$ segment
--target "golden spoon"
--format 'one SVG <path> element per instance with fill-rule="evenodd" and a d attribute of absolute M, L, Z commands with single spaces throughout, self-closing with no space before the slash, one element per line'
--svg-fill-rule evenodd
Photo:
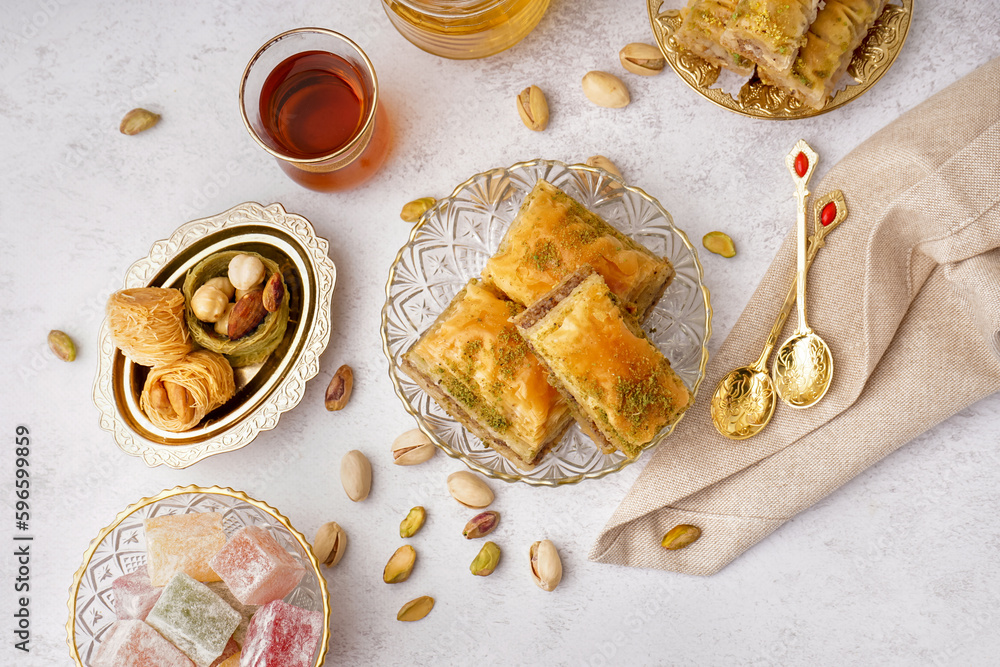
<path fill-rule="evenodd" d="M 720 381 L 711 400 L 711 413 L 713 424 L 722 436 L 735 440 L 742 440 L 757 434 L 771 419 L 775 405 L 775 390 L 767 370 L 767 361 L 776 344 L 777 338 L 785 323 L 796 300 L 797 277 L 790 286 L 783 305 L 772 327 L 760 356 L 753 364 L 733 370 Z M 818 251 L 825 243 L 825 236 L 847 217 L 847 209 L 842 192 L 837 190 L 826 195 L 814 204 L 814 235 L 810 237 L 806 263 L 807 272 Z"/>
<path fill-rule="evenodd" d="M 800 140 L 786 158 L 786 163 L 796 183 L 797 214 L 797 297 L 798 325 L 795 333 L 784 342 L 777 352 L 772 372 L 778 396 L 792 408 L 805 408 L 814 405 L 826 394 L 832 380 L 833 370 L 832 355 L 825 341 L 808 326 L 806 316 L 806 273 L 805 260 L 807 251 L 806 224 L 806 199 L 809 193 L 806 187 L 813 171 L 818 157 L 804 141 Z M 804 158 L 806 162 L 805 169 L 801 169 Z"/>

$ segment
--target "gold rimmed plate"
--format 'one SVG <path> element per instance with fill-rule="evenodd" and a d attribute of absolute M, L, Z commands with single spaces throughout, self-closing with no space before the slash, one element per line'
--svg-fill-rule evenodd
<path fill-rule="evenodd" d="M 297 405 L 305 393 L 305 383 L 319 372 L 319 358 L 330 339 L 330 305 L 336 282 L 336 268 L 329 257 L 327 240 L 317 237 L 309 220 L 286 212 L 280 204 L 243 203 L 221 214 L 183 224 L 168 239 L 155 242 L 148 256 L 134 263 L 126 273 L 124 288 L 152 286 L 180 288 L 188 271 L 203 259 L 215 253 L 230 250 L 254 251 L 279 263 L 288 291 L 290 314 L 286 334 L 276 350 L 262 363 L 235 369 L 236 395 L 228 402 L 208 415 L 196 428 L 178 434 L 156 427 L 140 410 L 139 398 L 148 369 L 130 362 L 115 346 L 106 321 L 100 331 L 98 370 L 94 386 L 94 400 L 101 413 L 100 427 L 112 433 L 120 450 L 143 459 L 147 465 L 184 468 L 212 455 L 237 449 L 251 442 L 261 431 L 274 428 L 281 414 Z"/>
<path fill-rule="evenodd" d="M 144 498 L 120 512 L 112 523 L 101 530 L 84 554 L 83 563 L 74 576 L 68 600 L 67 642 L 71 658 L 80 667 L 88 665 L 116 619 L 112 583 L 118 577 L 132 572 L 146 563 L 146 553 L 143 521 L 147 518 L 172 514 L 215 512 L 223 515 L 223 529 L 229 537 L 242 527 L 251 525 L 266 529 L 291 556 L 305 567 L 307 573 L 296 588 L 283 599 L 287 602 L 310 611 L 320 611 L 324 614 L 323 634 L 314 656 L 314 666 L 323 665 L 328 646 L 329 636 L 330 605 L 327 586 L 309 543 L 285 516 L 269 505 L 230 488 L 191 486 L 167 489 L 153 497 Z"/>
<path fill-rule="evenodd" d="M 847 73 L 849 84 L 838 91 L 821 111 L 806 106 L 781 89 L 763 84 L 756 76 L 744 85 L 735 96 L 715 84 L 721 70 L 680 47 L 673 35 L 681 24 L 680 7 L 685 4 L 683 0 L 647 0 L 648 14 L 656 41 L 670 66 L 685 83 L 703 96 L 717 105 L 743 115 L 763 119 L 788 120 L 808 118 L 828 112 L 847 104 L 868 91 L 892 66 L 901 50 L 908 34 L 913 10 L 913 0 L 891 0 L 862 43 L 855 52 Z"/>
<path fill-rule="evenodd" d="M 441 449 L 481 473 L 499 479 L 544 486 L 569 484 L 615 472 L 633 462 L 618 451 L 607 455 L 574 424 L 553 449 L 530 473 L 519 469 L 464 428 L 399 369 L 402 355 L 439 316 L 468 280 L 479 275 L 517 214 L 523 199 L 539 179 L 545 179 L 660 256 L 670 259 L 677 275 L 643 326 L 649 338 L 667 357 L 690 391 L 697 393 L 708 356 L 706 344 L 711 332 L 711 306 L 697 251 L 657 200 L 602 170 L 550 160 L 532 160 L 474 175 L 424 215 L 391 266 L 382 315 L 382 340 L 394 387 L 406 410 L 415 417 L 421 430 Z M 673 429 L 665 428 L 646 448 L 659 444 Z"/>

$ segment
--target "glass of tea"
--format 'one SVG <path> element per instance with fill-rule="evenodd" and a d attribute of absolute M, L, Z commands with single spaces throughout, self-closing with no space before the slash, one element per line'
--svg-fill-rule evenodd
<path fill-rule="evenodd" d="M 382 0 L 384 8 L 391 22 L 405 38 L 423 50 L 439 56 L 455 59 L 481 58 L 506 50 L 521 40 L 533 30 L 548 8 L 550 0 Z"/>
<path fill-rule="evenodd" d="M 391 133 L 386 112 L 379 97 L 377 78 L 371 61 L 357 44 L 337 32 L 320 28 L 300 28 L 279 34 L 262 46 L 251 59 L 244 72 L 240 89 L 241 110 L 244 123 L 254 140 L 276 158 L 282 169 L 297 183 L 313 190 L 328 192 L 351 188 L 369 179 L 382 165 L 390 149 Z"/>

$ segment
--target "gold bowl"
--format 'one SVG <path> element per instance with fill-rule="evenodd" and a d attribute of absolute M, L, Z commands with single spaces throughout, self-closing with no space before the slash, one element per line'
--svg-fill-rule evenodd
<path fill-rule="evenodd" d="M 278 510 L 239 491 L 220 487 L 201 487 L 192 485 L 163 491 L 155 496 L 142 499 L 120 512 L 112 523 L 101 530 L 84 554 L 83 563 L 74 576 L 68 599 L 69 616 L 66 626 L 70 656 L 79 667 L 91 664 L 91 659 L 116 618 L 113 601 L 112 583 L 117 577 L 132 572 L 144 564 L 146 559 L 143 520 L 148 517 L 199 512 L 217 512 L 223 514 L 223 528 L 228 536 L 248 524 L 263 527 L 298 561 L 306 568 L 307 574 L 284 601 L 311 611 L 323 611 L 324 631 L 315 656 L 315 667 L 323 665 L 329 639 L 330 606 L 327 585 L 309 543 Z"/>
<path fill-rule="evenodd" d="M 763 84 L 756 76 L 743 86 L 736 97 L 714 85 L 720 71 L 719 67 L 711 65 L 680 47 L 673 35 L 681 24 L 680 10 L 675 8 L 664 9 L 665 0 L 647 0 L 647 8 L 655 39 L 670 66 L 685 83 L 700 94 L 717 105 L 742 115 L 761 119 L 790 120 L 807 118 L 826 113 L 849 103 L 869 90 L 892 66 L 901 50 L 908 34 L 913 11 L 913 0 L 893 0 L 885 9 L 855 53 L 846 75 L 855 81 L 842 89 L 820 110 L 806 106 L 781 89 Z"/>
<path fill-rule="evenodd" d="M 290 312 L 287 330 L 277 349 L 261 363 L 235 369 L 236 395 L 228 402 L 208 415 L 196 428 L 178 434 L 155 427 L 140 409 L 139 398 L 148 369 L 131 362 L 115 346 L 106 321 L 100 330 L 98 369 L 94 385 L 94 400 L 101 413 L 100 427 L 112 433 L 119 448 L 127 454 L 140 457 L 150 467 L 161 465 L 182 469 L 212 455 L 239 449 L 254 439 L 259 432 L 275 428 L 281 414 L 295 407 L 305 394 L 305 383 L 319 372 L 319 358 L 330 339 L 330 305 L 336 282 L 336 269 L 328 254 L 328 241 L 316 236 L 312 225 L 303 217 L 287 213 L 280 204 L 244 203 L 218 215 L 182 224 L 168 239 L 155 242 L 147 257 L 135 262 L 126 273 L 124 288 L 155 286 L 181 288 L 186 272 L 213 253 L 237 249 L 250 250 L 276 261 L 281 269 L 287 285 Z"/>

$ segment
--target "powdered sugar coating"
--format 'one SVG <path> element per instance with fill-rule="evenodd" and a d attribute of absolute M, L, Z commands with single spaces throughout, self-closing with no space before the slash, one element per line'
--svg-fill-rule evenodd
<path fill-rule="evenodd" d="M 316 611 L 308 611 L 276 599 L 263 607 L 252 617 L 242 653 L 240 667 L 312 667 L 316 650 L 323 631 L 323 613 Z"/>
<path fill-rule="evenodd" d="M 152 586 L 146 567 L 142 566 L 133 572 L 116 578 L 112 583 L 115 609 L 118 620 L 126 620 L 133 619 L 144 620 L 162 593 L 162 588 Z"/>
<path fill-rule="evenodd" d="M 168 584 L 147 617 L 147 622 L 155 629 L 184 652 L 198 667 L 209 667 L 223 652 L 240 622 L 242 616 L 205 585 L 182 573 L 178 573 Z"/>
<path fill-rule="evenodd" d="M 209 560 L 226 544 L 226 536 L 222 526 L 222 515 L 214 512 L 153 516 L 144 521 L 147 555 L 147 571 L 153 586 L 165 586 L 177 572 L 183 572 L 201 582 L 219 581 L 219 576 L 209 567 Z"/>
<path fill-rule="evenodd" d="M 114 624 L 93 659 L 92 667 L 194 667 L 193 663 L 176 647 L 145 622 L 137 619 L 119 620 Z"/>
<path fill-rule="evenodd" d="M 210 566 L 222 579 L 236 598 L 243 604 L 259 605 L 283 598 L 297 586 L 305 573 L 305 568 L 282 547 L 267 530 L 254 526 L 247 526 L 237 531 L 210 561 Z"/>

